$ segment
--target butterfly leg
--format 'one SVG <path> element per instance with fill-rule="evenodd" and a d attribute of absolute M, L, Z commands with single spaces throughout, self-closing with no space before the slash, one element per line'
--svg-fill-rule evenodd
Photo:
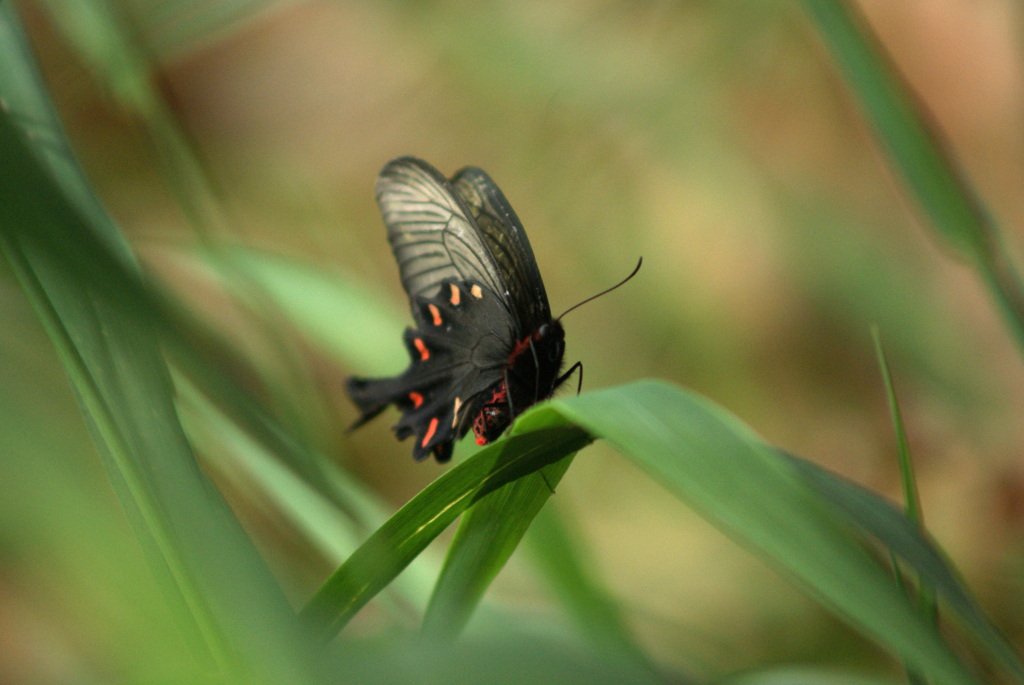
<path fill-rule="evenodd" d="M 579 378 L 578 382 L 577 395 L 580 394 L 582 388 L 583 372 L 583 366 L 581 361 L 578 361 L 570 367 L 566 372 L 556 379 L 554 386 L 556 388 L 563 384 L 578 368 L 579 372 Z"/>

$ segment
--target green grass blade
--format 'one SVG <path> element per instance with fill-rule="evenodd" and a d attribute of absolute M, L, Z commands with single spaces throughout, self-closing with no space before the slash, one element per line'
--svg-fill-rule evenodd
<path fill-rule="evenodd" d="M 221 670 L 242 677 L 249 669 L 236 659 L 260 661 L 290 642 L 279 634 L 288 632 L 292 616 L 282 596 L 231 513 L 198 468 L 176 418 L 172 388 L 157 337 L 147 323 L 142 323 L 120 303 L 113 302 L 65 269 L 19 231 L 8 232 L 5 217 L 0 217 L 0 247 L 29 297 L 60 354 L 100 449 L 110 478 L 157 575 L 185 611 L 178 611 L 197 658 L 200 642 Z M 252 611 L 252 595 L 258 595 L 263 621 L 243 620 Z M 0 190 L 0 204 L 10 207 L 17 199 Z M 261 655 L 249 650 L 257 644 L 266 645 Z M 0 142 L 0 154 L 11 149 Z"/>
<path fill-rule="evenodd" d="M 661 685 L 681 682 L 673 678 L 657 678 L 612 654 L 597 653 L 548 625 L 532 625 L 506 620 L 491 630 L 474 630 L 452 643 L 440 643 L 423 639 L 417 635 L 392 635 L 385 641 L 364 640 L 351 644 L 331 662 L 334 672 L 344 674 L 344 682 L 362 685 L 428 684 L 487 685 L 503 684 L 522 685 Z"/>
<path fill-rule="evenodd" d="M 805 7 L 816 24 L 840 70 L 897 171 L 903 178 L 910 192 L 942 237 L 973 263 L 998 304 L 1020 348 L 1024 351 L 1024 292 L 1019 275 L 1009 261 L 1000 231 L 967 182 L 924 106 L 915 96 L 852 3 L 845 0 L 804 0 Z"/>
<path fill-rule="evenodd" d="M 877 326 L 872 326 L 871 332 L 876 353 L 885 388 L 892 421 L 897 440 L 899 465 L 903 492 L 904 513 L 909 522 L 924 530 L 922 512 L 906 432 L 888 363 L 881 341 L 880 333 Z M 919 577 L 916 587 L 909 584 L 894 552 L 890 552 L 895 577 L 898 583 L 911 598 L 916 597 L 926 616 L 937 625 L 938 619 L 936 599 L 933 587 L 929 582 Z M 923 685 L 925 679 L 906 667 L 908 681 L 913 685 Z"/>
<path fill-rule="evenodd" d="M 348 473 L 318 455 L 321 473 L 315 481 L 304 477 L 278 454 L 271 454 L 265 445 L 226 416 L 216 405 L 189 383 L 178 382 L 180 412 L 188 433 L 207 453 L 203 465 L 214 472 L 218 480 L 230 483 L 236 498 L 245 498 L 252 509 L 262 509 L 269 520 L 288 528 L 288 537 L 307 550 L 317 553 L 330 565 L 341 565 L 368 535 L 384 523 L 393 510 Z M 425 564 L 427 560 L 422 557 L 387 588 L 388 595 L 382 605 L 397 620 L 406 620 L 411 613 L 420 611 L 427 602 L 441 563 Z"/>
<path fill-rule="evenodd" d="M 544 405 L 525 416 L 516 426 L 522 433 L 488 448 L 442 477 L 408 504 L 351 557 L 328 582 L 304 611 L 308 619 L 315 620 L 322 639 L 330 637 L 444 528 L 484 493 L 555 460 L 587 442 L 586 434 L 558 429 L 567 417 L 595 436 L 603 437 L 705 516 L 788 572 L 823 603 L 936 683 L 975 682 L 930 622 L 921 616 L 893 581 L 887 570 L 868 553 L 850 524 L 855 524 L 898 552 L 916 572 L 931 577 L 969 628 L 995 644 L 999 639 L 934 548 L 902 514 L 872 494 L 807 463 L 789 457 L 767 445 L 726 412 L 691 394 L 661 383 L 645 382 Z M 1020 671 L 1008 646 L 999 660 L 1014 674 Z"/>
<path fill-rule="evenodd" d="M 663 383 L 643 382 L 551 403 L 536 412 L 559 412 L 596 437 L 604 437 L 623 454 L 712 522 L 792 575 L 826 606 L 938 683 L 974 682 L 931 624 L 922 619 L 882 566 L 867 552 L 846 521 L 789 461 L 761 440 L 735 418 L 700 397 Z"/>
<path fill-rule="evenodd" d="M 914 474 L 913 465 L 910 455 L 909 444 L 888 363 L 881 342 L 880 334 L 877 327 L 872 327 L 872 336 L 886 392 L 889 407 L 897 440 L 898 454 L 906 516 L 920 526 L 924 522 Z"/>
<path fill-rule="evenodd" d="M 242 246 L 221 246 L 200 257 L 232 291 L 260 306 L 270 305 L 284 316 L 305 336 L 333 358 L 370 375 L 387 373 L 407 361 L 407 354 L 399 341 L 408 319 L 408 310 L 388 309 L 378 293 L 371 292 L 343 274 L 329 274 L 322 270 L 281 256 Z"/>
<path fill-rule="evenodd" d="M 953 162 L 922 106 L 915 98 L 862 17 L 849 3 L 842 0 L 804 0 L 804 4 L 825 40 L 837 64 L 889 156 L 928 216 L 944 237 L 968 257 L 977 258 L 989 249 L 988 219 Z"/>
<path fill-rule="evenodd" d="M 504 566 L 571 463 L 570 456 L 538 472 L 518 480 L 476 504 L 463 517 L 452 543 L 426 612 L 423 628 L 425 635 L 431 639 L 450 640 L 460 633 L 489 585 Z"/>
<path fill-rule="evenodd" d="M 902 559 L 945 600 L 952 612 L 952 616 L 967 630 L 968 635 L 1007 671 L 1024 681 L 1024 668 L 1013 649 L 980 609 L 943 555 L 917 524 L 884 499 L 871 491 L 801 459 L 790 457 L 807 481 L 852 522 L 880 542 L 893 554 Z M 922 616 L 923 620 L 932 621 L 930 612 Z"/>
<path fill-rule="evenodd" d="M 885 678 L 873 677 L 823 668 L 802 667 L 784 667 L 767 670 L 743 673 L 715 681 L 715 685 L 897 685 L 899 681 Z"/>
<path fill-rule="evenodd" d="M 115 226 L 109 221 L 69 154 L 9 3 L 0 3 L 0 176 L 0 245 L 60 354 L 105 462 L 106 469 L 155 573 L 178 611 L 194 668 L 209 669 L 212 660 L 224 678 L 246 680 L 266 678 L 269 682 L 304 681 L 305 663 L 293 614 L 266 568 L 225 503 L 199 469 L 177 421 L 168 371 L 162 356 L 159 331 L 146 304 L 152 301 Z"/>
<path fill-rule="evenodd" d="M 883 380 L 892 421 L 897 441 L 897 450 L 904 506 L 903 511 L 909 522 L 915 524 L 924 532 L 924 517 L 917 486 L 913 462 L 911 458 L 908 439 L 894 384 L 878 327 L 872 325 L 872 337 Z M 923 582 L 918 589 L 918 597 L 925 612 L 937 623 L 938 619 L 938 609 L 933 587 L 928 582 Z M 902 582 L 909 593 L 913 590 L 903 582 L 902 570 L 895 564 L 894 569 L 898 581 Z"/>
<path fill-rule="evenodd" d="M 413 498 L 367 540 L 325 583 L 301 612 L 322 643 L 330 639 L 371 599 L 386 586 L 439 534 L 468 508 L 499 487 L 561 459 L 590 441 L 581 430 L 563 427 L 542 429 L 498 441 L 447 472 Z"/>
<path fill-rule="evenodd" d="M 619 655 L 622 659 L 654 673 L 657 668 L 633 635 L 617 602 L 595 576 L 592 562 L 586 557 L 585 548 L 574 536 L 560 509 L 549 507 L 541 511 L 534 521 L 526 541 L 544 576 L 555 592 L 556 598 L 574 621 L 579 631 L 589 639 L 599 653 Z"/>

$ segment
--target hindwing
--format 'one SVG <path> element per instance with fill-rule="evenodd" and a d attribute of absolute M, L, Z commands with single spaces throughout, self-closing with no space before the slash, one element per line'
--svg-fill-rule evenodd
<path fill-rule="evenodd" d="M 503 370 L 507 362 L 510 330 L 502 326 L 504 310 L 495 294 L 475 283 L 444 280 L 434 298 L 415 297 L 413 308 L 417 328 L 406 329 L 404 338 L 411 361 L 405 372 L 394 378 L 367 379 L 351 378 L 346 388 L 362 414 L 353 428 L 370 420 L 390 404 L 396 405 L 404 413 L 394 429 L 399 440 L 415 435 L 414 458 L 420 460 L 432 453 L 440 463 L 450 458 L 453 443 L 467 432 L 484 404 L 493 394 L 493 387 L 502 383 Z"/>

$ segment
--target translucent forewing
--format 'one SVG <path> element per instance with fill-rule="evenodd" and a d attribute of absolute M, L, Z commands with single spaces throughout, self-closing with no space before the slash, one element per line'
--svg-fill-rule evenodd
<path fill-rule="evenodd" d="M 464 168 L 449 181 L 431 165 L 414 157 L 402 157 L 388 163 L 381 172 L 376 187 L 376 194 L 404 287 L 411 301 L 417 296 L 434 297 L 442 280 L 453 279 L 477 282 L 489 289 L 503 302 L 516 331 L 532 331 L 551 319 L 546 293 L 533 252 L 521 223 L 500 189 L 484 171 L 475 167 Z"/>
<path fill-rule="evenodd" d="M 453 176 L 452 185 L 472 214 L 479 231 L 490 250 L 494 265 L 506 287 L 505 295 L 511 302 L 511 308 L 519 331 L 533 331 L 551 319 L 549 304 L 536 260 L 522 224 L 502 192 L 482 168 L 466 167 Z"/>
<path fill-rule="evenodd" d="M 506 284 L 470 211 L 444 176 L 430 165 L 414 157 L 402 157 L 388 163 L 381 172 L 376 185 L 376 194 L 392 248 L 399 267 L 402 283 L 412 303 L 418 297 L 434 297 L 443 280 L 475 281 L 497 294 L 504 293 Z"/>

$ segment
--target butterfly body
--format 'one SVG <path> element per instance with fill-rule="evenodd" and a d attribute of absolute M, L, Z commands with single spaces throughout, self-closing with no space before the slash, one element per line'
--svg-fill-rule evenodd
<path fill-rule="evenodd" d="M 401 375 L 391 378 L 348 380 L 347 390 L 362 414 L 353 427 L 363 424 L 393 404 L 403 413 L 394 429 L 399 440 L 414 436 L 413 457 L 420 461 L 431 454 L 441 463 L 450 459 L 454 442 L 472 429 L 479 445 L 494 441 L 524 409 L 550 396 L 566 377 L 560 375 L 564 352 L 564 332 L 560 323 L 552 318 L 543 282 L 522 225 L 500 190 L 485 172 L 472 166 L 461 170 L 449 181 L 427 162 L 404 156 L 385 165 L 377 182 L 377 197 L 416 325 L 403 334 L 411 363 Z"/>
<path fill-rule="evenodd" d="M 553 321 L 527 337 L 516 342 L 508 357 L 502 382 L 493 388 L 491 396 L 476 416 L 472 427 L 479 445 L 488 444 L 498 437 L 522 409 L 535 403 L 538 397 L 549 398 L 563 379 L 559 375 L 564 354 L 564 332 L 558 321 Z"/>

